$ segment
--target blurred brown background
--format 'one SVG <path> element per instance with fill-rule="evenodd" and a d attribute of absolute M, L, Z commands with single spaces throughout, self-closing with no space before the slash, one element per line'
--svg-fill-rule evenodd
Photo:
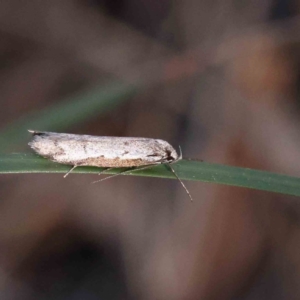
<path fill-rule="evenodd" d="M 165 139 L 175 146 L 181 145 L 184 156 L 212 162 L 267 170 L 296 176 L 300 175 L 299 139 L 300 19 L 300 2 L 296 0 L 211 1 L 129 0 L 63 0 L 41 1 L 1 0 L 0 5 L 0 124 L 2 128 L 29 112 L 57 103 L 61 98 L 91 86 L 116 81 L 145 85 L 139 93 L 107 114 L 71 128 L 67 132 L 101 135 L 154 137 Z M 0 175 L 0 299 L 83 299 L 87 300 L 102 299 L 300 299 L 300 253 L 299 198 L 197 182 L 185 182 L 195 200 L 192 204 L 177 181 L 123 176 L 95 185 L 90 185 L 96 176 L 72 174 L 64 181 L 61 175 Z"/>

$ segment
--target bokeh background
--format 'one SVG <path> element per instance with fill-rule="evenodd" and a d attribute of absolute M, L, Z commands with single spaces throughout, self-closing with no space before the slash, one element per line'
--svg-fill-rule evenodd
<path fill-rule="evenodd" d="M 189 0 L 185 1 L 157 0 L 63 0 L 39 1 L 1 0 L 0 5 L 0 123 L 1 149 L 7 153 L 30 152 L 27 145 L 30 137 L 25 128 L 20 129 L 21 120 L 34 120 L 43 116 L 52 120 L 46 127 L 29 129 L 100 135 L 149 137 L 165 139 L 175 146 L 180 145 L 186 158 L 196 158 L 211 162 L 271 171 L 296 176 L 300 175 L 299 105 L 300 93 L 300 2 L 296 0 Z M 299 198 L 246 189 L 190 181 L 185 183 L 195 199 L 192 204 L 179 183 L 174 180 L 120 176 L 97 185 L 90 185 L 97 175 L 72 174 L 64 180 L 60 174 L 13 174 L 0 176 L 0 298 L 4 300 L 67 299 L 168 299 L 172 300 L 203 299 L 300 299 L 300 250 Z M 80 102 L 90 106 L 89 93 L 96 90 L 100 101 L 104 90 L 111 98 L 104 107 L 75 113 L 73 119 L 65 123 L 56 118 L 55 109 L 64 103 Z M 19 143 L 13 134 L 23 138 Z"/>

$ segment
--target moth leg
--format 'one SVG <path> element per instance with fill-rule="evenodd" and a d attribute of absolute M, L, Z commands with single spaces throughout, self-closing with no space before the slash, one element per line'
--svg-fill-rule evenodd
<path fill-rule="evenodd" d="M 114 167 L 109 167 L 111 168 L 105 168 L 101 171 L 97 174 L 99 175 L 102 175 L 104 172 L 114 169 Z"/>
<path fill-rule="evenodd" d="M 153 167 L 159 164 L 150 164 L 152 165 L 148 165 L 138 168 L 140 167 L 138 167 L 134 169 L 126 170 L 116 174 L 111 175 L 96 181 L 92 182 L 93 184 L 99 182 L 112 178 L 119 175 L 124 175 L 124 174 L 140 170 L 142 170 Z M 112 167 L 111 169 L 113 169 Z"/>
<path fill-rule="evenodd" d="M 169 165 L 167 165 L 175 176 L 179 181 L 180 182 L 182 186 L 185 190 L 191 201 L 193 201 L 193 199 L 189 191 L 186 187 L 182 181 L 176 173 L 174 169 Z"/>
<path fill-rule="evenodd" d="M 62 177 L 66 178 L 77 166 L 75 165 Z"/>

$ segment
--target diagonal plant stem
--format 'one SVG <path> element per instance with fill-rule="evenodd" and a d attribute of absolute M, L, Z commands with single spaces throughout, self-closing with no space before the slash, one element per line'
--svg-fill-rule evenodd
<path fill-rule="evenodd" d="M 137 87 L 133 85 L 125 84 L 114 82 L 104 87 L 102 86 L 91 88 L 57 103 L 40 111 L 33 111 L 27 114 L 3 128 L 0 130 L 0 151 L 5 152 L 9 149 L 13 149 L 17 144 L 21 145 L 28 139 L 28 135 L 25 134 L 28 129 L 51 131 L 62 131 L 68 129 L 73 125 L 77 125 L 97 116 L 102 115 L 110 110 L 112 110 L 121 103 L 125 101 L 137 91 Z"/>

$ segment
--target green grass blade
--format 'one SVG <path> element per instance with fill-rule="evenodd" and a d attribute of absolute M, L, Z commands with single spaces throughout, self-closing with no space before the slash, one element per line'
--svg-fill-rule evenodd
<path fill-rule="evenodd" d="M 184 160 L 172 165 L 180 178 L 184 180 L 191 180 L 230 185 L 255 189 L 291 195 L 300 196 L 300 178 L 277 174 L 269 172 L 255 170 L 251 169 L 228 166 L 196 161 Z M 66 173 L 70 168 L 70 166 L 58 164 L 33 154 L 0 154 L 0 174 L 17 173 Z M 136 171 L 129 175 L 169 178 L 175 179 L 174 176 L 166 166 L 160 165 L 146 170 Z M 79 167 L 74 170 L 74 173 L 98 173 L 103 169 L 92 167 Z M 120 172 L 120 169 L 113 171 L 107 173 L 114 174 Z"/>
<path fill-rule="evenodd" d="M 132 85 L 120 84 L 115 83 L 105 87 L 100 87 L 89 90 L 64 100 L 48 108 L 30 113 L 18 120 L 7 126 L 0 131 L 0 151 L 3 152 L 15 145 L 23 143 L 28 139 L 27 129 L 30 129 L 43 131 L 61 131 L 68 128 L 73 125 L 78 124 L 89 119 L 113 109 L 121 102 L 125 100 L 135 92 L 136 88 Z"/>

